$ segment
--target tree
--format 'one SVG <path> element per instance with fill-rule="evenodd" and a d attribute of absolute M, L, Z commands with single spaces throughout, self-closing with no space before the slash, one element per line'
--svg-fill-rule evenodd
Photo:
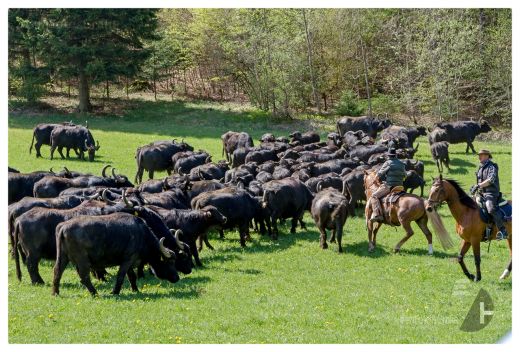
<path fill-rule="evenodd" d="M 155 32 L 157 25 L 156 10 L 132 9 L 50 9 L 45 20 L 47 32 L 45 55 L 41 58 L 61 77 L 78 79 L 79 102 L 78 111 L 83 112 L 91 111 L 90 94 L 90 87 L 92 83 L 109 81 L 120 75 L 132 76 L 150 55 L 150 51 L 142 45 L 144 40 L 151 40 L 156 38 Z"/>

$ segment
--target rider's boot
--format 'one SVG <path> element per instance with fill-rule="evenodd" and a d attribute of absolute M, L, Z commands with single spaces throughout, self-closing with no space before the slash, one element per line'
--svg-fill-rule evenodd
<path fill-rule="evenodd" d="M 372 223 L 379 222 L 383 222 L 384 218 L 382 214 L 382 210 L 380 202 L 377 198 L 373 197 L 370 200 L 372 208 L 372 215 L 370 219 L 368 220 Z"/>

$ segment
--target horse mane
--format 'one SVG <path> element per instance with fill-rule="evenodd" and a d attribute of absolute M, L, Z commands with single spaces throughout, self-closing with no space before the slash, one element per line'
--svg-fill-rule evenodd
<path fill-rule="evenodd" d="M 459 197 L 460 202 L 464 205 L 472 209 L 477 209 L 478 207 L 477 203 L 467 194 L 466 193 L 458 183 L 457 181 L 450 179 L 446 179 L 446 181 L 450 183 L 455 189 L 456 190 Z"/>

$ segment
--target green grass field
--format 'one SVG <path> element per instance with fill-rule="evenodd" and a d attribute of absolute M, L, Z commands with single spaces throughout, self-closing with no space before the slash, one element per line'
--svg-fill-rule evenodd
<path fill-rule="evenodd" d="M 344 253 L 339 255 L 335 243 L 326 250 L 319 249 L 319 234 L 308 213 L 305 217 L 309 230 L 290 234 L 287 227 L 281 227 L 279 240 L 274 242 L 255 233 L 245 249 L 239 248 L 238 233 L 228 232 L 224 241 L 210 234 L 215 251 L 204 249 L 200 254 L 205 267 L 196 269 L 176 284 L 165 283 L 149 276 L 139 282 L 140 293 L 132 293 L 126 281 L 120 296 L 110 296 L 113 280 L 106 283 L 94 282 L 101 294 L 93 299 L 81 285 L 74 269 L 70 268 L 63 275 L 61 297 L 51 297 L 52 262 L 42 262 L 40 272 L 47 284 L 39 287 L 31 286 L 25 266 L 21 284 L 16 280 L 13 261 L 9 258 L 9 343 L 492 343 L 501 338 L 512 326 L 512 279 L 501 282 L 498 278 L 509 259 L 506 243 L 493 243 L 489 252 L 484 247 L 482 257 L 482 281 L 476 284 L 466 280 L 455 260 L 457 247 L 444 252 L 434 236 L 434 256 L 427 255 L 427 241 L 419 231 L 404 245 L 401 254 L 393 254 L 392 249 L 403 235 L 402 228 L 383 227 L 378 236 L 378 249 L 372 254 L 367 253 L 367 238 L 363 217 L 349 218 L 345 226 Z M 49 146 L 43 146 L 41 160 L 28 153 L 33 125 L 42 122 L 73 120 L 81 124 L 85 118 L 74 115 L 10 115 L 9 120 L 9 165 L 22 171 L 58 169 L 65 164 L 69 169 L 99 173 L 104 164 L 110 163 L 133 180 L 136 170 L 134 156 L 136 147 L 158 139 L 184 138 L 196 148 L 207 149 L 218 161 L 221 152 L 220 135 L 227 130 L 248 131 L 256 139 L 266 132 L 287 135 L 291 130 L 315 128 L 324 136 L 333 125 L 332 120 L 298 121 L 290 123 L 271 120 L 265 114 L 227 104 L 199 103 L 137 102 L 137 107 L 121 116 L 88 117 L 93 136 L 102 144 L 94 163 L 58 159 L 49 160 Z M 480 288 L 488 291 L 494 302 L 495 312 L 489 325 L 479 332 L 467 333 L 459 329 Z M 450 146 L 453 168 L 448 176 L 457 180 L 467 189 L 473 183 L 477 166 L 477 156 L 464 154 L 465 145 Z M 492 143 L 477 142 L 474 147 L 491 149 L 500 167 L 501 186 L 507 197 L 511 197 L 511 145 L 499 141 Z M 427 193 L 436 169 L 430 156 L 426 139 L 422 137 L 417 157 L 426 163 Z M 445 206 L 441 211 L 445 223 L 455 240 L 454 222 Z M 470 270 L 474 272 L 473 257 L 470 250 L 466 260 Z"/>

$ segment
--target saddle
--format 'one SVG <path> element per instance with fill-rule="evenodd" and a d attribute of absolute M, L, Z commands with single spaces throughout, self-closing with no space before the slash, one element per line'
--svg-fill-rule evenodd
<path fill-rule="evenodd" d="M 507 200 L 503 198 L 502 193 L 499 193 L 498 202 L 498 211 L 501 215 L 504 222 L 512 221 L 512 206 Z M 476 195 L 475 200 L 479 208 L 479 213 L 482 221 L 488 224 L 488 225 L 493 224 L 493 219 L 487 211 L 485 204 L 481 196 Z"/>
<path fill-rule="evenodd" d="M 406 194 L 406 193 L 403 186 L 396 186 L 391 189 L 390 193 L 382 198 L 381 201 L 383 204 L 390 205 L 396 203 L 402 195 Z"/>

